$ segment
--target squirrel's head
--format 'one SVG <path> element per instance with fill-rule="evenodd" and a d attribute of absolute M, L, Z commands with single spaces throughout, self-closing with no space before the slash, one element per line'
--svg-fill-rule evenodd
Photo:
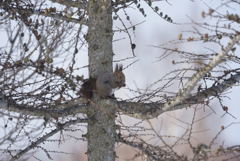
<path fill-rule="evenodd" d="M 114 76 L 114 78 L 115 88 L 119 88 L 124 87 L 126 86 L 125 81 L 125 76 L 123 72 L 123 66 L 121 65 L 116 64 L 115 70 L 113 74 Z"/>

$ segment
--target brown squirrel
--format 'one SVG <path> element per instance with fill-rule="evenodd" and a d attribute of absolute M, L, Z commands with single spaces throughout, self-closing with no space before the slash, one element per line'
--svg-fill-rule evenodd
<path fill-rule="evenodd" d="M 84 81 L 83 85 L 82 83 L 82 87 L 80 90 L 80 94 L 84 97 L 90 99 L 93 97 L 93 93 L 96 93 L 99 97 L 103 98 L 110 97 L 113 93 L 112 94 L 113 89 L 120 88 L 125 86 L 125 76 L 122 70 L 123 70 L 123 66 L 117 64 L 115 68 L 115 69 L 114 73 L 106 73 L 98 74 L 100 75 L 96 78 L 90 78 Z"/>

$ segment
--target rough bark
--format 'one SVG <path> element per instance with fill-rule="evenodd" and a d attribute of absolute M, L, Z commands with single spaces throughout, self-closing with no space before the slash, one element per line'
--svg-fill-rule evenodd
<path fill-rule="evenodd" d="M 89 76 L 96 78 L 100 73 L 107 72 L 112 72 L 112 62 L 113 58 L 112 45 L 112 39 L 113 35 L 112 30 L 112 11 L 111 0 L 89 0 L 88 5 L 89 24 L 88 33 L 86 37 L 89 46 L 88 50 L 89 62 Z M 87 136 L 88 142 L 88 161 L 114 161 L 115 159 L 115 111 L 114 107 L 107 105 L 106 100 L 102 100 L 99 98 L 95 97 L 92 101 L 91 106 L 88 112 L 89 121 L 88 124 L 88 132 Z"/>

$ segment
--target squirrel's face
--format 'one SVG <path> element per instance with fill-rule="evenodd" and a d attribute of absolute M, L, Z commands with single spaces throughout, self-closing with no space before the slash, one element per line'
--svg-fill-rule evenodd
<path fill-rule="evenodd" d="M 121 71 L 117 71 L 119 72 L 115 72 L 114 75 L 114 80 L 116 88 L 126 87 L 124 86 L 126 86 L 125 81 L 125 76 L 123 72 Z"/>

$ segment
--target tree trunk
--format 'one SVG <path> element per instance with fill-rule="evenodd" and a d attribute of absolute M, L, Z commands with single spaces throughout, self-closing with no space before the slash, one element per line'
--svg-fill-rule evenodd
<path fill-rule="evenodd" d="M 105 105 L 105 101 L 100 101 L 103 102 L 99 104 L 100 100 L 97 105 L 92 107 L 91 112 L 92 115 L 88 115 L 89 119 L 88 124 L 88 161 L 114 161 L 115 159 L 115 135 L 116 137 L 115 128 L 115 111 L 112 107 L 108 106 Z"/>
<path fill-rule="evenodd" d="M 89 77 L 97 77 L 99 73 L 106 72 L 112 72 L 112 62 L 113 58 L 112 43 L 113 32 L 112 31 L 112 11 L 111 0 L 88 0 L 88 13 L 89 17 L 88 26 L 89 26 L 88 31 L 86 38 L 88 42 L 89 66 Z M 100 100 L 100 98 L 94 97 L 93 102 L 88 114 L 89 119 L 88 126 L 88 161 L 115 161 L 115 110 L 111 107 L 106 105 L 106 100 Z"/>

